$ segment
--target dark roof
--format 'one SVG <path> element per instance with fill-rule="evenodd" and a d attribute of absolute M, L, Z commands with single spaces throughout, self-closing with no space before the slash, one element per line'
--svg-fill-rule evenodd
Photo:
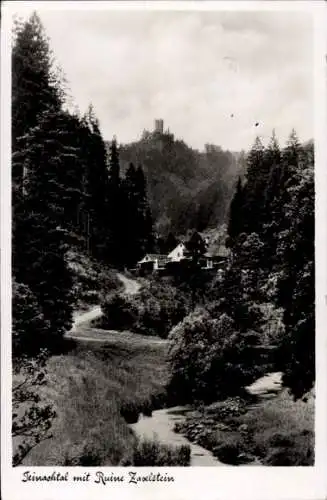
<path fill-rule="evenodd" d="M 161 254 L 154 254 L 148 253 L 142 259 L 141 258 L 139 262 L 147 257 L 148 257 L 152 260 L 163 260 L 168 259 L 167 255 Z"/>

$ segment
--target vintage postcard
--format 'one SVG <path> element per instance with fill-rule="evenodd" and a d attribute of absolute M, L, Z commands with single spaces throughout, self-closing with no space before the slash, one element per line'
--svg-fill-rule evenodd
<path fill-rule="evenodd" d="M 210 1 L 124 2 L 7 2 L 2 4 L 1 75 L 1 359 L 2 363 L 1 482 L 3 500 L 103 499 L 140 498 L 175 500 L 223 499 L 320 500 L 327 497 L 326 370 L 327 225 L 326 182 L 326 10 L 323 2 L 222 2 Z"/>

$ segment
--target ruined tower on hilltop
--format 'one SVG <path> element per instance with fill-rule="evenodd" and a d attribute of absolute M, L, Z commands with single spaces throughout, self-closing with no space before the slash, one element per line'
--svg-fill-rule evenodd
<path fill-rule="evenodd" d="M 155 132 L 159 132 L 159 133 L 163 134 L 164 130 L 164 123 L 163 119 L 156 119 L 155 122 Z"/>

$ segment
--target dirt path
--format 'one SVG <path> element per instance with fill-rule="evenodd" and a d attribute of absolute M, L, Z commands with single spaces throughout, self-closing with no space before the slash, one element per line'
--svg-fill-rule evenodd
<path fill-rule="evenodd" d="M 140 289 L 141 286 L 139 282 L 133 279 L 129 278 L 128 278 L 120 273 L 117 273 L 117 278 L 121 281 L 125 288 L 125 289 L 123 293 L 128 295 L 132 295 L 137 294 Z"/>
<path fill-rule="evenodd" d="M 77 340 L 87 340 L 85 336 L 80 335 L 80 328 L 82 325 L 84 326 L 91 321 L 98 318 L 102 316 L 101 306 L 95 306 L 87 312 L 76 313 L 74 319 L 72 328 L 70 332 L 66 334 L 66 338 L 71 338 Z M 137 294 L 141 286 L 135 279 L 128 278 L 120 273 L 117 273 L 117 277 L 122 283 L 124 287 L 123 294 L 126 295 L 132 295 Z M 93 335 L 93 329 L 89 328 L 89 334 L 91 334 L 88 338 L 88 340 L 97 341 L 101 341 L 102 342 L 106 340 L 103 336 Z"/>

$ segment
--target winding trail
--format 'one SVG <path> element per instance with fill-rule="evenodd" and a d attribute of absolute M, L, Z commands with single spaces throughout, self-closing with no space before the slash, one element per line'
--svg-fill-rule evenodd
<path fill-rule="evenodd" d="M 103 313 L 100 306 L 96 306 L 88 311 L 82 313 L 78 312 L 75 314 L 72 328 L 66 335 L 66 337 L 76 340 L 85 340 L 102 342 L 106 341 L 105 335 L 100 336 L 96 333 L 100 330 L 96 330 L 90 329 L 90 334 L 92 330 L 92 335 L 87 337 L 80 335 L 79 327 L 86 326 L 87 323 L 102 316 Z M 117 278 L 120 280 L 124 287 L 122 294 L 127 295 L 133 295 L 137 294 L 141 286 L 136 280 L 127 277 L 120 273 L 117 273 Z"/>
<path fill-rule="evenodd" d="M 222 466 L 226 465 L 221 462 L 208 450 L 196 443 L 191 441 L 181 434 L 174 432 L 174 426 L 176 422 L 183 422 L 189 409 L 185 407 L 175 407 L 162 409 L 154 411 L 151 417 L 146 417 L 142 415 L 135 424 L 130 424 L 129 426 L 137 436 L 143 438 L 158 439 L 159 441 L 172 446 L 189 445 L 191 450 L 191 466 Z M 93 320 L 102 316 L 102 311 L 100 306 L 95 306 L 91 310 L 81 313 L 76 313 L 71 331 L 66 334 L 67 338 L 73 339 L 79 341 L 96 342 L 116 344 L 127 341 L 131 344 L 136 342 L 138 345 L 144 343 L 153 346 L 161 344 L 166 344 L 168 340 L 155 337 L 145 336 L 127 331 L 103 330 L 92 327 L 89 323 Z M 250 393 L 255 394 L 261 399 L 272 397 L 281 389 L 281 373 L 269 373 L 247 388 Z M 124 295 L 133 295 L 138 293 L 141 287 L 140 283 L 133 279 L 127 277 L 120 273 L 116 273 L 118 278 L 125 288 L 120 292 Z M 258 465 L 255 463 L 248 465 Z"/>

